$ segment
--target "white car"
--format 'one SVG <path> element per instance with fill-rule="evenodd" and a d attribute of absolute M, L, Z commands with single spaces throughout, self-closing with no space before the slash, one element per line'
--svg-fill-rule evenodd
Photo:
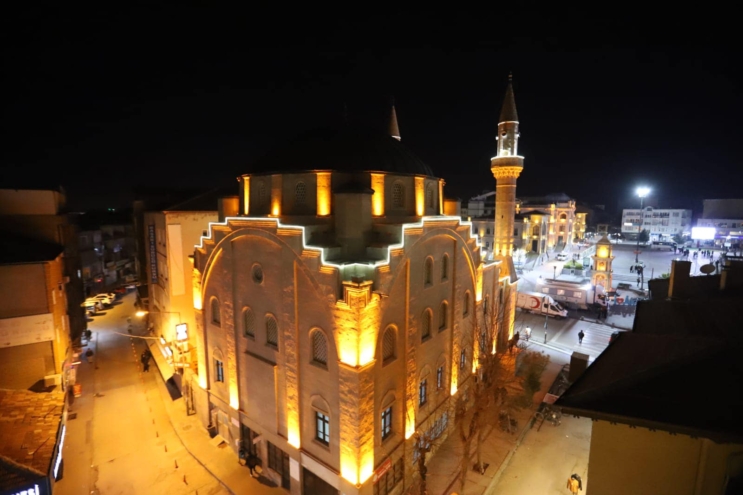
<path fill-rule="evenodd" d="M 100 301 L 103 305 L 109 305 L 114 301 L 111 297 L 106 294 L 99 294 L 90 298 L 93 299 Z"/>
<path fill-rule="evenodd" d="M 559 261 L 567 261 L 568 259 L 568 255 L 564 253 L 559 253 L 556 258 L 558 262 Z"/>
<path fill-rule="evenodd" d="M 103 309 L 103 304 L 100 300 L 92 298 L 87 298 L 80 306 L 86 308 L 86 311 L 91 313 L 97 310 Z"/>

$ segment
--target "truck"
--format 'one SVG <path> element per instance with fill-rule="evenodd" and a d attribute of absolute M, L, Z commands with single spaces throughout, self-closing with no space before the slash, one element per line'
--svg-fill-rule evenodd
<path fill-rule="evenodd" d="M 571 281 L 539 279 L 536 285 L 537 293 L 541 295 L 547 295 L 567 307 L 576 308 L 585 310 L 592 306 L 597 305 L 606 306 L 606 296 L 602 285 L 593 286 L 588 280 L 578 281 Z"/>
<path fill-rule="evenodd" d="M 536 293 L 524 292 L 518 292 L 516 306 L 522 310 L 536 314 L 555 317 L 556 318 L 565 318 L 567 315 L 567 311 L 549 295 Z"/>

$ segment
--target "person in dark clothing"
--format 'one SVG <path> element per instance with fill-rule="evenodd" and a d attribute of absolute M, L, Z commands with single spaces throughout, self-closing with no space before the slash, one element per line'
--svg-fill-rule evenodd
<path fill-rule="evenodd" d="M 256 470 L 257 462 L 257 458 L 251 453 L 249 453 L 247 458 L 246 463 L 249 468 L 251 476 L 255 477 L 257 474 Z"/>
<path fill-rule="evenodd" d="M 580 330 L 580 331 L 578 335 L 579 340 L 579 344 L 582 344 L 582 341 L 585 335 L 586 334 L 582 331 L 584 330 Z"/>
<path fill-rule="evenodd" d="M 142 353 L 141 358 L 141 362 L 143 366 L 143 372 L 149 372 L 149 362 L 152 355 L 148 348 Z"/>

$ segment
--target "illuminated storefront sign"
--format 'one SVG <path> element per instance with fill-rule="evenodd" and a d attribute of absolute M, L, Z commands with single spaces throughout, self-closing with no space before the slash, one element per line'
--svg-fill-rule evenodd
<path fill-rule="evenodd" d="M 182 324 L 177 324 L 175 328 L 176 330 L 176 340 L 181 341 L 188 340 L 188 328 L 186 323 L 180 323 Z"/>

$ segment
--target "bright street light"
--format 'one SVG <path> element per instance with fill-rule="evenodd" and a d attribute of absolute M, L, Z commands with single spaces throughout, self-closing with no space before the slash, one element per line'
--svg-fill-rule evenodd
<path fill-rule="evenodd" d="M 639 241 L 640 235 L 643 229 L 644 218 L 643 207 L 644 198 L 650 194 L 651 189 L 645 186 L 641 186 L 636 189 L 636 193 L 640 198 L 640 207 L 641 213 L 640 224 L 638 232 L 637 239 L 635 254 L 636 254 L 635 263 L 638 263 L 639 259 L 638 257 L 639 253 Z"/>

